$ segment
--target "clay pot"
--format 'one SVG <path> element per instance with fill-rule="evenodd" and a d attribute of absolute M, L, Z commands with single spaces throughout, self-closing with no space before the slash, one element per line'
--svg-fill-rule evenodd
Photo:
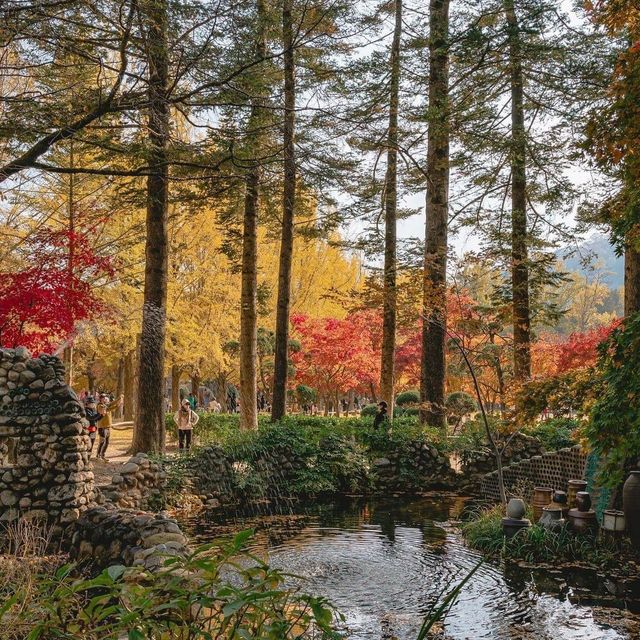
<path fill-rule="evenodd" d="M 533 515 L 534 522 L 538 522 L 542 515 L 543 508 L 547 506 L 552 499 L 553 489 L 546 487 L 535 487 L 532 501 Z"/>
<path fill-rule="evenodd" d="M 640 470 L 633 470 L 623 486 L 623 509 L 627 531 L 632 542 L 636 549 L 640 548 Z"/>
<path fill-rule="evenodd" d="M 572 530 L 577 534 L 584 535 L 596 535 L 598 528 L 598 524 L 595 512 L 592 510 L 586 510 L 584 511 L 574 508 L 569 511 L 568 520 Z M 581 493 L 586 493 L 584 492 L 579 492 L 578 495 Z"/>
<path fill-rule="evenodd" d="M 526 507 L 524 501 L 518 498 L 513 498 L 509 500 L 507 506 L 506 511 L 508 518 L 512 519 L 519 520 L 523 518 L 526 511 Z"/>
<path fill-rule="evenodd" d="M 542 515 L 539 524 L 546 529 L 553 531 L 556 531 L 560 529 L 566 524 L 566 520 L 563 518 L 562 509 L 555 507 L 544 507 L 542 510 Z"/>
<path fill-rule="evenodd" d="M 562 517 L 565 518 L 567 517 L 569 510 L 567 503 L 567 495 L 565 491 L 554 491 L 552 501 L 546 506 L 550 509 L 560 509 L 562 512 Z"/>
<path fill-rule="evenodd" d="M 582 512 L 588 512 L 591 508 L 592 502 L 591 497 L 589 493 L 584 491 L 577 492 L 575 501 L 577 509 Z"/>
<path fill-rule="evenodd" d="M 576 507 L 575 501 L 576 499 L 576 493 L 587 490 L 587 482 L 583 480 L 579 479 L 570 479 L 568 482 L 567 499 L 567 503 L 570 509 Z"/>

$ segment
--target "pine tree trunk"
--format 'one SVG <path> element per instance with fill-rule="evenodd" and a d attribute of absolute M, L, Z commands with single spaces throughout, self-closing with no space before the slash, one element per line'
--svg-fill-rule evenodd
<path fill-rule="evenodd" d="M 220 403 L 221 407 L 221 413 L 228 413 L 227 400 L 227 376 L 221 372 L 217 378 L 217 391 L 216 400 Z"/>
<path fill-rule="evenodd" d="M 171 401 L 172 409 L 174 412 L 179 410 L 180 406 L 180 382 L 181 372 L 179 366 L 174 364 L 171 368 Z"/>
<path fill-rule="evenodd" d="M 126 422 L 134 419 L 135 399 L 135 351 L 131 350 L 125 357 L 124 378 L 124 413 L 123 417 Z"/>
<path fill-rule="evenodd" d="M 200 406 L 200 393 L 199 393 L 201 381 L 200 375 L 196 371 L 191 377 L 191 387 L 192 393 L 196 399 L 196 404 Z"/>
<path fill-rule="evenodd" d="M 245 429 L 257 429 L 257 409 L 256 405 L 257 387 L 257 237 L 259 186 L 259 168 L 252 169 L 246 180 L 246 189 L 244 211 L 241 294 L 240 353 L 240 428 Z"/>
<path fill-rule="evenodd" d="M 390 62 L 391 72 L 389 114 L 387 141 L 387 165 L 385 181 L 385 243 L 383 297 L 383 334 L 382 339 L 380 393 L 381 399 L 387 402 L 389 419 L 393 417 L 395 365 L 395 353 L 397 310 L 397 294 L 396 290 L 397 266 L 397 172 L 399 93 L 400 75 L 400 53 L 402 29 L 402 0 L 395 0 L 395 23 Z"/>
<path fill-rule="evenodd" d="M 421 423 L 446 430 L 445 388 L 446 372 L 446 278 L 448 239 L 449 149 L 449 63 L 448 42 L 449 20 L 449 0 L 430 0 L 430 32 L 429 121 L 427 163 L 427 180 L 424 269 L 423 288 L 423 312 L 420 411 Z"/>
<path fill-rule="evenodd" d="M 117 377 L 117 386 L 116 397 L 119 398 L 124 395 L 125 391 L 125 358 L 121 357 L 118 362 Z M 118 406 L 117 415 L 118 419 L 123 419 L 124 411 L 124 404 Z"/>
<path fill-rule="evenodd" d="M 526 137 L 523 98 L 524 100 L 522 56 L 518 21 L 515 11 L 513 0 L 504 0 L 504 8 L 508 28 L 511 93 L 511 174 L 512 220 L 511 272 L 512 284 L 512 310 L 514 353 L 514 378 L 517 383 L 529 379 L 531 372 L 530 339 L 529 273 L 527 239 L 526 192 Z"/>
<path fill-rule="evenodd" d="M 292 17 L 292 0 L 283 0 L 282 18 L 284 58 L 284 162 L 283 171 L 284 175 L 281 242 L 280 249 L 278 291 L 276 320 L 274 380 L 271 420 L 275 422 L 285 416 L 287 399 L 289 322 L 292 261 L 293 252 L 296 180 L 295 133 L 295 68 L 293 22 Z"/>
<path fill-rule="evenodd" d="M 256 160 L 246 176 L 243 229 L 241 291 L 240 356 L 240 428 L 245 430 L 258 429 L 257 417 L 257 246 L 258 212 L 261 171 L 260 163 Z M 253 97 L 248 127 L 252 140 L 251 147 L 258 157 L 260 144 L 260 122 L 262 113 L 260 96 Z M 266 55 L 265 12 L 264 0 L 257 0 L 257 13 L 256 56 L 261 59 Z"/>
<path fill-rule="evenodd" d="M 640 311 L 640 252 L 634 247 L 632 243 L 628 243 L 625 249 L 624 260 L 625 258 L 624 291 L 624 315 L 627 316 Z"/>
<path fill-rule="evenodd" d="M 168 259 L 168 185 L 167 146 L 169 135 L 169 108 L 167 100 L 168 74 L 167 28 L 167 9 L 166 0 L 148 0 L 142 4 L 147 26 L 147 50 L 149 74 L 149 95 L 148 126 L 150 174 L 147 179 L 147 204 L 146 227 L 144 300 L 139 363 L 136 420 L 131 451 L 136 452 L 160 452 L 164 450 L 165 440 L 164 395 L 164 369 Z"/>

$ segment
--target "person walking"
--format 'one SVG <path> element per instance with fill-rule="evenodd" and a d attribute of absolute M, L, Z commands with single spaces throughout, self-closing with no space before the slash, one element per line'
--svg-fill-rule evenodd
<path fill-rule="evenodd" d="M 377 412 L 374 419 L 374 428 L 378 428 L 382 426 L 386 426 L 385 424 L 388 420 L 388 414 L 387 416 L 388 406 L 385 401 L 380 401 L 377 406 Z"/>
<path fill-rule="evenodd" d="M 193 428 L 199 422 L 199 415 L 192 410 L 189 400 L 185 399 L 182 403 L 181 408 L 174 414 L 173 418 L 178 428 L 178 433 L 179 447 L 180 451 L 189 450 L 192 443 Z"/>
<path fill-rule="evenodd" d="M 97 424 L 98 428 L 99 443 L 96 457 L 107 463 L 106 453 L 109 443 L 110 435 L 110 431 L 113 421 L 113 411 L 116 410 L 125 397 L 122 395 L 116 400 L 111 401 L 107 394 L 102 394 L 99 402 L 97 406 L 97 412 L 100 416 L 99 420 Z"/>
<path fill-rule="evenodd" d="M 188 400 L 190 407 L 194 412 L 197 406 L 197 401 L 196 397 L 192 391 L 188 396 Z"/>
<path fill-rule="evenodd" d="M 101 417 L 101 415 L 97 412 L 95 399 L 91 396 L 87 396 L 85 399 L 85 416 L 88 423 L 87 431 L 90 439 L 89 456 L 90 459 L 93 450 L 97 434 L 97 424 Z"/>

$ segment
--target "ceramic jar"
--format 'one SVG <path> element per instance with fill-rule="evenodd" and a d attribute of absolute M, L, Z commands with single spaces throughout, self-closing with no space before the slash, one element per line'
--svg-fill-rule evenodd
<path fill-rule="evenodd" d="M 562 528 L 566 524 L 566 520 L 563 518 L 562 509 L 555 507 L 544 507 L 542 510 L 542 515 L 539 523 L 544 528 L 552 531 L 556 531 Z"/>
<path fill-rule="evenodd" d="M 508 518 L 515 519 L 521 519 L 525 516 L 526 508 L 524 501 L 518 498 L 513 498 L 509 500 L 507 506 L 506 511 Z"/>
<path fill-rule="evenodd" d="M 592 502 L 591 497 L 589 493 L 585 491 L 580 491 L 576 493 L 575 502 L 575 507 L 581 512 L 588 512 L 591 508 Z"/>
<path fill-rule="evenodd" d="M 625 482 L 623 489 L 623 508 L 626 526 L 627 531 L 632 542 L 636 549 L 640 549 L 640 470 L 633 470 Z"/>
<path fill-rule="evenodd" d="M 541 517 L 543 508 L 547 506 L 551 500 L 553 495 L 553 489 L 549 487 L 535 487 L 532 501 L 533 515 L 533 520 L 537 523 Z"/>
<path fill-rule="evenodd" d="M 579 479 L 570 479 L 568 482 L 567 499 L 568 507 L 571 509 L 576 507 L 576 496 L 578 492 L 585 491 L 587 490 L 587 482 L 583 480 Z"/>
<path fill-rule="evenodd" d="M 554 491 L 552 500 L 547 506 L 548 508 L 553 509 L 560 509 L 562 512 L 562 517 L 566 518 L 569 511 L 569 508 L 567 504 L 567 496 L 566 492 L 557 490 L 558 491 Z"/>

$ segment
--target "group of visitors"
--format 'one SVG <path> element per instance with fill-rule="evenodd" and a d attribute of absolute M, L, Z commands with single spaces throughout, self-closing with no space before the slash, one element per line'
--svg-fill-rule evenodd
<path fill-rule="evenodd" d="M 85 414 L 88 424 L 88 432 L 90 440 L 89 456 L 91 457 L 95 444 L 96 436 L 99 440 L 95 458 L 107 462 L 106 454 L 110 438 L 110 433 L 113 422 L 113 413 L 120 405 L 124 399 L 123 394 L 115 400 L 105 392 L 98 396 L 97 402 L 93 396 L 88 395 L 84 398 Z"/>

